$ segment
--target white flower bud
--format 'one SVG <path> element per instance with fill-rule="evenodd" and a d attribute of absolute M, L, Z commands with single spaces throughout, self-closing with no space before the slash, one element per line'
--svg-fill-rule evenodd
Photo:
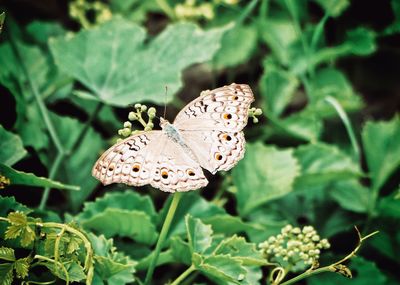
<path fill-rule="evenodd" d="M 128 117 L 128 119 L 132 121 L 137 120 L 137 116 L 135 112 L 129 112 Z"/>

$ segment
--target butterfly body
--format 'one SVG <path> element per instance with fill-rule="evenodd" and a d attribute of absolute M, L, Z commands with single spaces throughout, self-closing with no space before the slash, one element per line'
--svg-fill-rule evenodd
<path fill-rule="evenodd" d="M 251 89 L 248 85 L 240 84 L 233 84 L 212 90 L 203 91 L 199 97 L 191 102 L 181 110 L 172 124 L 161 117 L 160 123 L 161 131 L 152 131 L 144 132 L 131 136 L 107 150 L 99 159 L 93 168 L 92 174 L 105 185 L 112 183 L 123 183 L 134 186 L 140 186 L 148 184 L 167 192 L 186 191 L 197 189 L 206 186 L 208 182 L 204 175 L 202 168 L 206 169 L 213 174 L 220 170 L 229 170 L 243 157 L 245 149 L 245 141 L 242 129 L 247 123 L 247 114 L 251 103 L 254 99 Z"/>

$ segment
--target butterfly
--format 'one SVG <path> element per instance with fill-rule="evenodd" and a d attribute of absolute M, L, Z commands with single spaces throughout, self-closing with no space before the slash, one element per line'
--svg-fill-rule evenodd
<path fill-rule="evenodd" d="M 172 124 L 160 117 L 160 126 L 163 130 L 156 130 L 137 133 L 112 146 L 97 160 L 91 174 L 105 185 L 113 183 L 122 183 L 132 186 L 142 186 L 148 184 L 163 191 L 170 192 L 195 190 L 206 186 L 208 182 L 202 169 L 203 168 L 214 174 L 218 171 L 231 169 L 244 156 L 245 148 L 245 140 L 242 130 L 247 124 L 249 106 L 255 100 L 251 88 L 246 84 L 233 84 L 215 89 L 203 91 L 198 98 L 186 105 L 178 114 Z"/>

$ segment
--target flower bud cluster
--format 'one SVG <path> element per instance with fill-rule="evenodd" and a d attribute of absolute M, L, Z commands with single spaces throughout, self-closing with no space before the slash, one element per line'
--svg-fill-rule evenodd
<path fill-rule="evenodd" d="M 108 5 L 100 1 L 78 0 L 74 0 L 69 3 L 69 12 L 70 16 L 76 20 L 84 27 L 88 28 L 89 26 L 105 22 L 112 18 L 112 13 Z M 88 16 L 89 14 L 94 16 L 93 19 L 89 19 Z"/>
<path fill-rule="evenodd" d="M 212 20 L 215 16 L 215 9 L 220 5 L 234 5 L 238 4 L 239 0 L 219 0 L 207 1 L 185 0 L 184 3 L 179 3 L 174 7 L 175 15 L 179 19 L 201 19 Z"/>
<path fill-rule="evenodd" d="M 281 229 L 281 233 L 276 236 L 271 236 L 265 241 L 259 244 L 260 249 L 268 262 L 275 263 L 279 263 L 281 266 L 291 268 L 291 271 L 298 271 L 303 270 L 318 261 L 322 249 L 327 249 L 331 246 L 327 239 L 321 239 L 314 228 L 311 226 L 306 226 L 301 229 L 298 227 L 293 227 L 292 225 L 288 225 Z"/>
<path fill-rule="evenodd" d="M 138 130 L 132 130 L 132 123 L 130 122 L 137 121 L 143 125 L 144 129 L 144 131 L 149 131 L 153 129 L 154 127 L 153 119 L 156 117 L 156 109 L 153 107 L 148 108 L 146 105 L 143 105 L 138 103 L 134 105 L 134 107 L 135 111 L 133 111 L 129 112 L 128 117 L 129 121 L 124 122 L 123 128 L 119 130 L 118 129 L 118 134 L 123 137 L 128 137 L 138 132 Z M 148 118 L 148 122 L 145 122 L 142 116 L 142 115 L 145 111 L 146 113 Z"/>
<path fill-rule="evenodd" d="M 248 116 L 252 118 L 253 119 L 253 123 L 258 123 L 259 121 L 260 120 L 256 117 L 262 115 L 262 110 L 259 108 L 253 107 L 251 108 L 250 108 L 248 112 Z"/>

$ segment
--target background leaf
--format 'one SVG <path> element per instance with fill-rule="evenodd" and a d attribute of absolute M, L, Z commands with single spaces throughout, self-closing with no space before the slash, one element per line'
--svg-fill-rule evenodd
<path fill-rule="evenodd" d="M 161 95 L 166 85 L 172 94 L 179 90 L 182 85 L 180 79 L 182 70 L 193 64 L 207 61 L 211 59 L 220 46 L 221 37 L 227 28 L 216 29 L 204 32 L 192 24 L 179 24 L 168 26 L 166 30 L 148 44 L 143 43 L 146 37 L 144 30 L 138 26 L 121 19 L 115 19 L 98 27 L 78 33 L 74 38 L 61 38 L 51 41 L 50 47 L 56 62 L 62 70 L 81 82 L 105 102 L 117 106 L 125 106 L 131 103 L 145 100 L 160 103 L 164 100 Z M 96 42 L 96 46 L 92 46 L 92 42 Z"/>
<path fill-rule="evenodd" d="M 0 125 L 0 162 L 5 165 L 10 166 L 14 164 L 23 158 L 27 153 L 23 146 L 21 139 L 16 135 L 6 130 Z"/>
<path fill-rule="evenodd" d="M 400 137 L 400 119 L 396 115 L 392 120 L 385 122 L 368 122 L 364 127 L 362 131 L 362 139 L 365 150 L 366 158 L 373 185 L 373 189 L 380 189 L 392 173 L 400 164 L 400 147 L 399 143 Z"/>
<path fill-rule="evenodd" d="M 299 175 L 299 167 L 297 161 L 293 155 L 292 150 L 279 150 L 273 146 L 268 147 L 258 144 L 248 144 L 247 147 L 246 155 L 233 170 L 233 179 L 237 189 L 236 197 L 238 204 L 238 210 L 242 215 L 246 215 L 255 208 L 269 201 L 283 196 L 291 191 L 295 177 Z"/>
<path fill-rule="evenodd" d="M 185 218 L 188 239 L 189 243 L 192 253 L 202 253 L 210 247 L 212 240 L 211 236 L 213 232 L 211 226 L 203 224 L 200 219 L 194 218 L 189 215 L 188 214 Z"/>
<path fill-rule="evenodd" d="M 40 187 L 47 187 L 66 190 L 73 190 L 77 191 L 80 190 L 80 186 L 68 185 L 43 177 L 39 177 L 31 173 L 28 173 L 16 170 L 12 168 L 0 163 L 0 174 L 1 174 L 10 179 L 11 184 L 31 186 Z"/>

